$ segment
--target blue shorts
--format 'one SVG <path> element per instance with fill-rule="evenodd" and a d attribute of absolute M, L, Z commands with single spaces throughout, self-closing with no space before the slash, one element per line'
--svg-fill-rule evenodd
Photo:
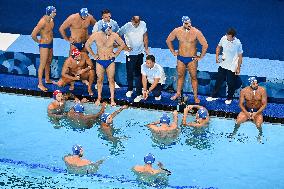
<path fill-rule="evenodd" d="M 188 65 L 188 63 L 193 61 L 195 57 L 185 57 L 178 55 L 177 58 L 177 60 L 181 61 L 183 64 Z"/>
<path fill-rule="evenodd" d="M 38 44 L 39 48 L 45 48 L 52 49 L 53 47 L 53 42 L 49 43 L 51 44 Z"/>
<path fill-rule="evenodd" d="M 80 42 L 82 43 L 71 43 L 72 45 L 76 47 L 79 51 L 82 51 L 85 46 L 85 42 Z"/>
<path fill-rule="evenodd" d="M 248 112 L 256 112 L 260 109 L 255 108 L 251 108 L 245 107 Z"/>
<path fill-rule="evenodd" d="M 111 58 L 113 59 L 105 60 L 96 60 L 97 63 L 104 67 L 105 70 L 110 64 L 114 62 L 115 58 Z"/>

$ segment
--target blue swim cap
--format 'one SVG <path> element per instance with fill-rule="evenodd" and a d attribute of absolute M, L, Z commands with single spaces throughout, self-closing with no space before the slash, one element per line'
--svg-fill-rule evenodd
<path fill-rule="evenodd" d="M 250 85 L 254 82 L 257 82 L 257 78 L 254 76 L 248 78 L 249 85 Z"/>
<path fill-rule="evenodd" d="M 81 17 L 85 17 L 89 16 L 88 9 L 86 8 L 82 8 L 79 13 Z"/>
<path fill-rule="evenodd" d="M 50 6 L 46 7 L 46 15 L 50 16 L 52 12 L 56 12 L 56 10 L 54 6 Z"/>
<path fill-rule="evenodd" d="M 167 114 L 163 114 L 160 118 L 160 123 L 170 124 L 170 118 Z"/>
<path fill-rule="evenodd" d="M 75 112 L 78 113 L 83 113 L 84 111 L 84 106 L 82 104 L 78 103 L 73 106 Z"/>
<path fill-rule="evenodd" d="M 155 158 L 153 154 L 150 153 L 148 154 L 144 157 L 144 162 L 147 164 L 153 164 L 155 162 Z"/>
<path fill-rule="evenodd" d="M 200 109 L 199 109 L 197 113 L 198 113 L 199 118 L 204 119 L 206 119 L 208 115 L 208 111 L 207 113 L 206 109 L 202 108 Z"/>
<path fill-rule="evenodd" d="M 103 113 L 101 116 L 101 121 L 105 123 L 107 123 L 107 120 L 111 114 L 109 113 Z"/>
<path fill-rule="evenodd" d="M 77 144 L 72 147 L 73 155 L 79 155 L 80 153 L 81 148 L 82 150 L 82 146 Z"/>
<path fill-rule="evenodd" d="M 190 18 L 187 16 L 183 16 L 182 19 L 182 23 L 187 22 L 191 22 Z"/>
<path fill-rule="evenodd" d="M 104 22 L 102 26 L 102 31 L 105 32 L 107 31 L 105 30 L 109 30 L 107 29 L 111 28 L 113 27 L 109 24 L 110 23 Z"/>

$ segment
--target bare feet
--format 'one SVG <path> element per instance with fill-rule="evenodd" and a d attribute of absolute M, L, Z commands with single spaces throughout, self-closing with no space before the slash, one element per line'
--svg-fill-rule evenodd
<path fill-rule="evenodd" d="M 195 97 L 194 100 L 196 104 L 199 104 L 200 103 L 200 99 L 197 97 Z"/>
<path fill-rule="evenodd" d="M 114 100 L 115 99 L 111 99 L 111 101 L 110 105 L 112 106 L 116 106 L 116 104 Z"/>
<path fill-rule="evenodd" d="M 174 101 L 175 100 L 181 96 L 180 94 L 176 93 L 175 95 L 170 98 L 170 99 Z"/>
<path fill-rule="evenodd" d="M 49 90 L 43 85 L 41 84 L 37 84 L 39 85 L 37 86 L 41 91 L 46 92 Z"/>
<path fill-rule="evenodd" d="M 91 86 L 88 86 L 88 92 L 90 96 L 93 96 L 94 94 L 92 90 Z"/>
<path fill-rule="evenodd" d="M 53 84 L 53 81 L 49 79 L 50 80 L 45 80 L 45 83 L 48 84 Z"/>
<path fill-rule="evenodd" d="M 95 103 L 96 106 L 99 106 L 101 102 L 101 99 L 98 98 Z"/>

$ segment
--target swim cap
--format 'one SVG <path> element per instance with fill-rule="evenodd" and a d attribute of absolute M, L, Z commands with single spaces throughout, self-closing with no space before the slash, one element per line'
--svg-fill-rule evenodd
<path fill-rule="evenodd" d="M 80 153 L 81 148 L 82 150 L 82 146 L 77 144 L 72 147 L 73 155 L 79 155 Z"/>
<path fill-rule="evenodd" d="M 81 53 L 76 47 L 74 50 L 73 48 L 71 55 L 73 58 L 78 57 Z"/>
<path fill-rule="evenodd" d="M 86 8 L 82 8 L 79 13 L 81 17 L 85 17 L 89 16 L 88 9 Z"/>
<path fill-rule="evenodd" d="M 109 29 L 113 27 L 109 24 L 110 23 L 104 22 L 102 26 L 102 31 L 105 32 L 107 32 L 105 31 Z"/>
<path fill-rule="evenodd" d="M 73 106 L 75 112 L 78 113 L 83 113 L 84 111 L 84 106 L 80 103 L 78 103 Z"/>
<path fill-rule="evenodd" d="M 187 16 L 183 16 L 182 19 L 183 24 L 185 22 L 191 22 L 190 18 Z"/>
<path fill-rule="evenodd" d="M 105 123 L 107 123 L 107 120 L 111 114 L 109 113 L 103 113 L 101 116 L 101 121 Z"/>
<path fill-rule="evenodd" d="M 199 118 L 204 119 L 206 119 L 208 115 L 208 112 L 203 108 L 202 108 L 197 111 Z"/>
<path fill-rule="evenodd" d="M 144 157 L 144 162 L 147 164 L 153 164 L 155 162 L 155 158 L 153 154 L 150 153 L 148 154 Z"/>
<path fill-rule="evenodd" d="M 50 16 L 53 12 L 56 12 L 56 10 L 54 6 L 50 6 L 46 7 L 46 15 Z"/>
<path fill-rule="evenodd" d="M 249 76 L 248 81 L 250 85 L 254 82 L 257 82 L 257 78 L 254 76 L 251 77 L 250 78 Z"/>
<path fill-rule="evenodd" d="M 56 97 L 59 93 L 63 93 L 59 90 L 55 90 L 53 93 L 53 98 L 56 99 Z"/>
<path fill-rule="evenodd" d="M 162 123 L 169 124 L 170 122 L 170 118 L 167 114 L 163 114 L 160 118 L 160 123 Z"/>

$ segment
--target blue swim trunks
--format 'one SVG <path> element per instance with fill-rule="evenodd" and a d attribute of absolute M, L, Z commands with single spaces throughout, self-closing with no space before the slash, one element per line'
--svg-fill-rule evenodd
<path fill-rule="evenodd" d="M 185 57 L 178 55 L 177 58 L 177 60 L 181 61 L 183 64 L 188 65 L 188 63 L 193 61 L 195 57 Z"/>
<path fill-rule="evenodd" d="M 76 47 L 79 51 L 82 51 L 85 46 L 85 42 L 80 42 L 82 43 L 71 43 L 72 45 Z"/>
<path fill-rule="evenodd" d="M 52 42 L 48 44 L 38 44 L 39 48 L 45 48 L 52 49 L 53 47 L 53 42 Z"/>
<path fill-rule="evenodd" d="M 105 70 L 110 64 L 114 62 L 115 58 L 111 58 L 113 59 L 105 60 L 96 60 L 97 63 L 104 67 Z"/>
<path fill-rule="evenodd" d="M 251 108 L 245 107 L 248 112 L 256 112 L 260 109 L 255 108 Z"/>

